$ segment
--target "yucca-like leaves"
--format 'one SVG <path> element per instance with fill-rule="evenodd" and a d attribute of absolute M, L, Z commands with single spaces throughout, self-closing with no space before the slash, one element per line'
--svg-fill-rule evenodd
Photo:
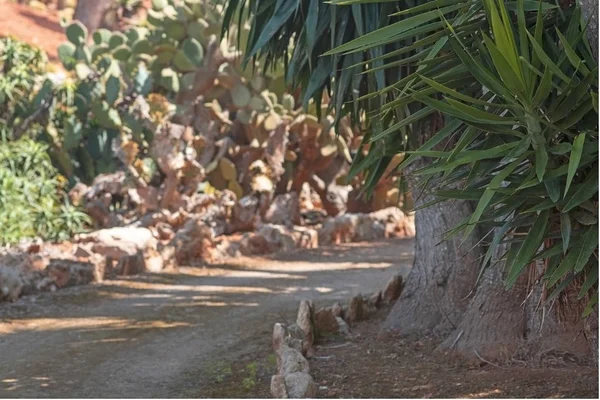
<path fill-rule="evenodd" d="M 582 29 L 579 10 L 575 8 L 558 13 L 540 3 L 536 12 L 527 1 L 506 2 L 495 0 L 486 0 L 479 2 L 465 1 L 452 19 L 445 17 L 442 7 L 448 2 L 438 1 L 439 20 L 444 22 L 446 36 L 439 39 L 440 51 L 447 55 L 440 61 L 420 64 L 422 68 L 392 87 L 402 94 L 383 108 L 392 108 L 416 102 L 443 113 L 451 123 L 437 135 L 453 136 L 455 144 L 444 151 L 432 151 L 429 143 L 412 153 L 399 168 L 404 168 L 418 156 L 430 158 L 432 163 L 415 174 L 434 178 L 441 198 L 470 199 L 478 203 L 473 216 L 450 233 L 470 234 L 478 224 L 507 227 L 490 244 L 485 262 L 489 261 L 501 241 L 510 239 L 511 250 L 506 257 L 508 272 L 506 284 L 510 287 L 533 260 L 542 258 L 549 262 L 548 242 L 556 249 L 555 260 L 547 263 L 545 278 L 549 287 L 555 287 L 555 295 L 578 275 L 587 276 L 579 296 L 584 297 L 594 285 L 597 294 L 598 216 L 598 133 L 597 117 L 598 69 Z M 363 41 L 334 51 L 354 51 L 367 44 Z M 480 27 L 473 27 L 478 19 L 484 22 Z M 588 303 L 588 312 L 595 303 Z M 473 28 L 464 29 L 466 22 Z M 447 74 L 449 68 L 457 73 Z M 435 68 L 436 63 L 446 68 Z M 393 133 L 393 128 L 384 133 Z"/>
<path fill-rule="evenodd" d="M 579 275 L 586 278 L 579 293 L 582 298 L 594 290 L 590 307 L 597 301 L 598 207 L 598 94 L 597 67 L 584 34 L 580 11 L 575 7 L 559 11 L 554 3 L 531 0 L 439 0 L 416 2 L 403 1 L 333 0 L 331 5 L 318 1 L 318 17 L 314 17 L 315 0 L 294 1 L 294 12 L 281 19 L 275 12 L 279 0 L 248 0 L 254 34 L 248 45 L 255 55 L 273 60 L 283 58 L 287 61 L 288 79 L 303 88 L 305 101 L 312 96 L 318 101 L 322 89 L 331 89 L 335 106 L 351 101 L 343 110 L 367 116 L 368 132 L 363 140 L 370 145 L 368 155 L 357 154 L 351 173 L 366 171 L 366 186 L 373 186 L 386 170 L 392 155 L 405 151 L 409 155 L 399 168 L 404 168 L 420 157 L 426 157 L 432 162 L 414 173 L 424 182 L 435 183 L 439 201 L 451 198 L 477 201 L 475 215 L 447 234 L 469 234 L 480 223 L 496 228 L 483 264 L 487 265 L 501 242 L 511 243 L 506 258 L 509 287 L 534 259 L 546 259 L 545 279 L 554 296 Z M 429 118 L 434 111 L 444 113 L 446 126 L 426 141 L 419 137 L 418 123 Z M 272 21 L 269 39 L 263 43 L 258 41 L 268 21 Z M 293 36 L 296 47 L 291 55 L 282 50 Z M 444 152 L 432 150 L 451 138 Z M 238 0 L 229 0 L 230 9 L 240 6 Z M 359 29 L 366 20 L 374 22 L 365 29 Z"/>

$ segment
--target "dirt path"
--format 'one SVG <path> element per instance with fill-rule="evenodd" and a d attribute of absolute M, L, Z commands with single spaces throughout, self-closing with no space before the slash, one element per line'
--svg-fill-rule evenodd
<path fill-rule="evenodd" d="M 59 62 L 57 54 L 57 49 L 60 44 L 66 41 L 64 30 L 59 23 L 59 19 L 54 11 L 48 10 L 44 12 L 25 5 L 11 3 L 4 0 L 0 0 L 0 37 L 5 36 L 13 36 L 20 40 L 40 48 L 46 52 L 50 61 L 55 64 Z"/>
<path fill-rule="evenodd" d="M 22 299 L 16 303 L 0 305 L 0 397 L 189 397 L 268 396 L 268 381 L 274 359 L 271 354 L 270 335 L 274 322 L 293 320 L 299 299 L 309 298 L 328 306 L 334 299 L 345 300 L 355 293 L 379 290 L 394 273 L 408 273 L 412 257 L 413 242 L 408 239 L 300 251 L 265 259 L 236 259 L 224 264 L 207 268 L 181 268 L 177 274 L 146 275 L 125 280 L 109 281 L 102 285 L 79 287 Z"/>

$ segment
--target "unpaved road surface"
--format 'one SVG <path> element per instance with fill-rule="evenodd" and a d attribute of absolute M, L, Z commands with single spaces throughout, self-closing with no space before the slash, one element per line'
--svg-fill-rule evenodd
<path fill-rule="evenodd" d="M 386 242 L 354 244 L 311 250 L 301 250 L 268 258 L 240 258 L 206 268 L 185 267 L 172 274 L 150 274 L 22 298 L 17 303 L 0 305 L 0 397 L 136 397 L 216 397 L 215 385 L 224 378 L 214 377 L 215 365 L 225 365 L 241 360 L 266 359 L 272 351 L 270 347 L 272 326 L 276 322 L 292 322 L 300 299 L 312 299 L 318 306 L 331 304 L 336 300 L 345 301 L 355 294 L 373 292 L 382 289 L 390 277 L 397 273 L 407 274 L 412 262 L 413 240 L 391 240 Z M 263 379 L 262 389 L 254 395 L 268 396 Z"/>

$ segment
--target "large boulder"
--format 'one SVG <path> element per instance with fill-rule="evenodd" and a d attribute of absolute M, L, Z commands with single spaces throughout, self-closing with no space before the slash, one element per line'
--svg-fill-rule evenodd
<path fill-rule="evenodd" d="M 78 235 L 75 242 L 86 243 L 92 243 L 92 251 L 111 258 L 117 260 L 124 256 L 132 256 L 138 253 L 157 248 L 157 241 L 154 237 L 150 229 L 134 227 L 117 227 L 115 228 L 103 229 L 87 234 Z"/>

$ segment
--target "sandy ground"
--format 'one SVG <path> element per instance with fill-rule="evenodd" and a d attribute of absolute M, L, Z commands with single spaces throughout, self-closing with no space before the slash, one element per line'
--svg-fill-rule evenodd
<path fill-rule="evenodd" d="M 64 30 L 59 23 L 59 19 L 55 12 L 49 10 L 44 12 L 25 5 L 10 3 L 5 0 L 0 0 L 0 37 L 5 36 L 13 36 L 31 45 L 34 45 L 47 52 L 49 60 L 55 64 L 60 64 L 57 55 L 57 49 L 60 44 L 66 41 Z"/>
<path fill-rule="evenodd" d="M 274 361 L 270 344 L 272 327 L 275 322 L 293 321 L 299 300 L 307 298 L 315 300 L 316 305 L 329 305 L 336 300 L 345 301 L 354 294 L 382 289 L 390 277 L 399 272 L 406 276 L 411 264 L 413 240 L 392 240 L 378 243 L 344 245 L 340 247 L 298 251 L 264 259 L 241 258 L 206 268 L 181 268 L 178 273 L 145 275 L 22 298 L 17 303 L 0 305 L 0 397 L 241 397 L 268 397 L 268 383 Z"/>

